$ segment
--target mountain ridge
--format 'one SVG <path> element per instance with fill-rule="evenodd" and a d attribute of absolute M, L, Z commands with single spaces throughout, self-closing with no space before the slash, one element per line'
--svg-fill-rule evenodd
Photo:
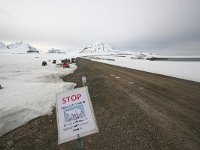
<path fill-rule="evenodd" d="M 106 43 L 102 41 L 97 41 L 93 43 L 81 49 L 80 49 L 79 53 L 82 54 L 113 54 L 111 53 L 115 54 L 120 52 L 119 51 L 114 49 L 113 47 Z"/>
<path fill-rule="evenodd" d="M 19 54 L 23 53 L 21 54 L 26 53 L 40 53 L 40 50 L 37 49 L 29 44 L 27 44 L 23 42 L 17 42 L 7 45 L 2 42 L 0 42 L 0 48 L 2 52 L 15 53 L 21 53 Z"/>

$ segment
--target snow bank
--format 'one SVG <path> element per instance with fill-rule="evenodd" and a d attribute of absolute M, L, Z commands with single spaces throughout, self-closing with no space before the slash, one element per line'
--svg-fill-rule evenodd
<path fill-rule="evenodd" d="M 153 61 L 138 59 L 132 59 L 133 56 L 132 55 L 128 55 L 125 57 L 105 56 L 98 56 L 98 59 L 92 59 L 92 60 L 109 64 L 125 67 L 138 70 L 154 73 L 159 74 L 170 76 L 182 79 L 191 80 L 191 81 L 200 82 L 200 62 L 188 62 L 180 61 L 182 62 L 172 61 Z M 114 61 L 110 61 L 108 60 L 113 60 L 114 58 Z"/>
<path fill-rule="evenodd" d="M 75 84 L 63 82 L 59 77 L 71 74 L 76 69 L 76 65 L 70 65 L 70 68 L 66 68 L 56 67 L 56 65 L 49 62 L 49 60 L 56 59 L 61 59 L 66 58 L 66 55 L 62 55 L 34 54 L 17 54 L 1 53 L 0 56 L 0 84 L 4 87 L 0 91 L 0 136 L 17 127 L 39 116 L 47 114 L 51 114 L 52 110 L 55 105 L 55 99 L 56 93 L 66 90 L 74 88 Z M 44 66 L 41 65 L 43 60 L 47 61 L 48 65 Z"/>

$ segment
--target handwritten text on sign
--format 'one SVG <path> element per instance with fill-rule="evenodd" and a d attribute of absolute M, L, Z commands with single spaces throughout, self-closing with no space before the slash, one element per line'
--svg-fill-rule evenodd
<path fill-rule="evenodd" d="M 56 106 L 57 110 L 57 114 L 58 134 L 58 143 L 60 144 L 77 138 L 78 133 L 80 137 L 88 135 L 93 133 L 98 132 L 98 131 L 93 111 L 87 87 L 81 87 L 83 88 L 79 88 L 61 93 L 57 94 L 57 104 Z"/>

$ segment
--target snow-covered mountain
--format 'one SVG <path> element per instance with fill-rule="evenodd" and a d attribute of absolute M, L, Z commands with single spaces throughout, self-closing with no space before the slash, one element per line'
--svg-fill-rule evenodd
<path fill-rule="evenodd" d="M 7 49 L 6 43 L 5 45 L 3 42 L 0 42 L 0 50 L 3 49 Z"/>
<path fill-rule="evenodd" d="M 131 57 L 131 59 L 148 59 L 152 57 L 157 57 L 160 55 L 152 53 L 142 52 L 128 51 L 120 51 L 120 53 L 115 55 L 117 57 L 118 56 L 119 57 L 123 57 L 127 55 Z"/>
<path fill-rule="evenodd" d="M 135 59 L 146 59 L 157 56 L 159 55 L 151 53 L 139 52 L 133 52 L 132 55 L 132 57 L 130 58 Z"/>
<path fill-rule="evenodd" d="M 9 49 L 17 48 L 22 47 L 23 44 L 24 46 L 23 42 L 15 42 L 17 43 L 13 43 L 7 46 Z"/>
<path fill-rule="evenodd" d="M 84 54 L 115 54 L 120 52 L 117 50 L 116 50 L 108 44 L 104 42 L 100 41 L 98 41 L 94 42 L 94 43 L 90 45 L 85 47 L 86 48 L 82 48 L 79 52 L 79 53 Z"/>
<path fill-rule="evenodd" d="M 3 42 L 3 44 L 0 44 L 2 47 L 6 47 L 5 46 L 7 47 L 3 49 L 5 50 L 1 52 L 14 53 L 18 53 L 22 54 L 29 53 L 39 53 L 40 51 L 29 44 L 26 44 L 22 42 L 15 42 L 17 43 L 13 43 L 11 44 L 6 46 Z"/>

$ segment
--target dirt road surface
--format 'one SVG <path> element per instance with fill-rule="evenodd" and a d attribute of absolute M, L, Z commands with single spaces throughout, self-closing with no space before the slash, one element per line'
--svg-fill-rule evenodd
<path fill-rule="evenodd" d="M 200 84 L 194 82 L 143 72 L 115 66 L 99 63 L 89 60 L 78 58 L 78 68 L 75 73 L 63 78 L 67 82 L 76 82 L 78 87 L 82 86 L 81 76 L 86 76 L 89 90 L 96 118 L 99 128 L 99 133 L 94 134 L 83 138 L 85 149 L 94 150 L 125 150 L 123 149 L 132 150 L 138 149 L 142 150 L 157 149 L 182 150 L 187 149 L 196 150 L 200 149 Z M 77 148 L 76 141 L 73 141 L 57 146 L 57 131 L 55 111 L 54 109 L 53 115 L 40 117 L 32 121 L 25 125 L 14 130 L 0 138 L 0 149 L 49 149 L 72 150 Z"/>

